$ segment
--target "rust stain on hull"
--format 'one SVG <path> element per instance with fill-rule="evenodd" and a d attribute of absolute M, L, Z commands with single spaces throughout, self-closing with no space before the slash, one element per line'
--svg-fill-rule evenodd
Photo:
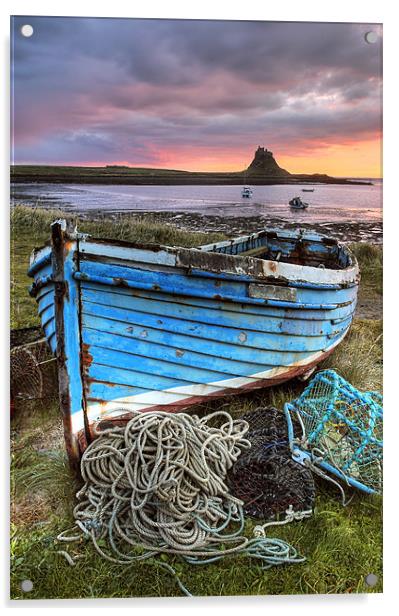
<path fill-rule="evenodd" d="M 93 357 L 90 352 L 90 345 L 85 343 L 82 343 L 82 357 L 83 367 L 87 370 L 89 369 L 93 361 Z"/>

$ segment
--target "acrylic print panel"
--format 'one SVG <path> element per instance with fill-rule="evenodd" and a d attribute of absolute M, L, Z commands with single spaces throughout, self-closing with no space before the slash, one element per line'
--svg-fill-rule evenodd
<path fill-rule="evenodd" d="M 382 592 L 382 321 L 381 24 L 369 24 L 164 20 L 18 16 L 11 19 L 12 152 L 11 157 L 11 388 L 12 500 L 11 595 L 13 599 L 350 593 Z"/>

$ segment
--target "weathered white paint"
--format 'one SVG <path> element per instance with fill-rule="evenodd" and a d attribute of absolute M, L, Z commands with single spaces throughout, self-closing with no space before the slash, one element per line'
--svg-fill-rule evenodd
<path fill-rule="evenodd" d="M 148 249 L 130 247 L 117 245 L 101 243 L 86 240 L 80 242 L 79 249 L 82 254 L 105 257 L 128 261 L 130 266 L 132 262 L 137 262 L 150 263 L 171 266 L 176 266 L 176 255 L 171 252 L 164 250 L 160 250 L 154 245 L 154 250 Z"/>

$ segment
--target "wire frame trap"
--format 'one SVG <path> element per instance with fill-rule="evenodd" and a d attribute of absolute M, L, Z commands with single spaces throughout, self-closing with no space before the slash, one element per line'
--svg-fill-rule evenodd
<path fill-rule="evenodd" d="M 382 493 L 383 419 L 382 396 L 377 392 L 360 392 L 333 370 L 326 370 L 319 373 L 314 377 L 298 399 L 285 405 L 285 413 L 287 420 L 289 442 L 294 459 L 317 470 L 325 471 L 328 477 L 334 476 L 351 486 L 368 493 Z M 298 419 L 299 429 L 294 428 L 293 422 Z"/>
<path fill-rule="evenodd" d="M 42 329 L 40 326 L 35 326 L 31 327 L 28 327 L 13 329 L 10 330 L 10 349 L 14 349 L 16 347 L 20 347 L 43 339 L 44 337 Z"/>
<path fill-rule="evenodd" d="M 11 400 L 13 404 L 19 400 L 35 400 L 50 397 L 56 394 L 57 386 L 56 363 L 46 340 L 42 335 L 41 331 L 36 328 L 26 328 L 22 330 L 14 330 L 11 334 L 10 367 L 10 382 Z"/>
<path fill-rule="evenodd" d="M 243 501 L 246 515 L 259 519 L 273 520 L 285 514 L 290 508 L 295 512 L 309 511 L 313 508 L 315 496 L 315 488 L 313 476 L 310 470 L 293 460 L 289 446 L 287 424 L 283 413 L 273 407 L 257 408 L 253 413 L 246 414 L 241 418 L 248 422 L 250 428 L 245 438 L 251 442 L 251 449 L 242 452 L 230 471 L 227 480 L 230 490 L 235 496 Z"/>

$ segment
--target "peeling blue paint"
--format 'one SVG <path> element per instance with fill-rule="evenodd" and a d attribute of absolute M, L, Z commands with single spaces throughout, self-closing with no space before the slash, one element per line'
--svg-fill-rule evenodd
<path fill-rule="evenodd" d="M 69 409 L 73 430 L 83 431 L 85 439 L 90 439 L 92 425 L 104 418 L 125 415 L 134 409 L 160 408 L 178 410 L 204 398 L 275 383 L 305 371 L 324 356 L 344 337 L 350 326 L 356 305 L 358 270 L 354 257 L 344 246 L 316 234 L 271 230 L 229 242 L 192 249 L 134 245 L 65 234 L 68 249 L 64 249 L 63 280 L 55 273 L 54 252 L 50 247 L 33 254 L 29 273 L 34 279 L 33 289 L 44 329 L 54 352 L 61 324 L 64 332 L 62 359 L 60 339 L 58 343 L 59 362 L 64 360 L 68 378 Z M 57 312 L 55 289 L 61 282 L 66 285 L 62 313 Z"/>

